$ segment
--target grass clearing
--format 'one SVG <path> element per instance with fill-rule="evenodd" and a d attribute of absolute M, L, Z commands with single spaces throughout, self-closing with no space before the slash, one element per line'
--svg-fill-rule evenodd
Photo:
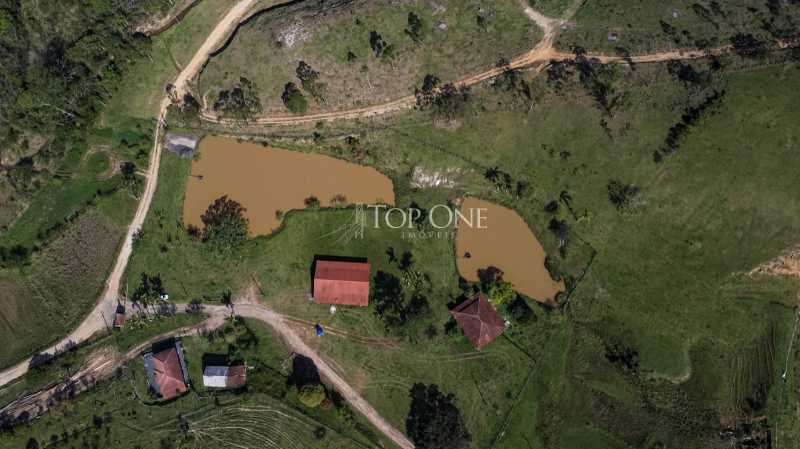
<path fill-rule="evenodd" d="M 280 98 L 286 83 L 301 84 L 295 72 L 299 61 L 304 61 L 319 73 L 317 84 L 318 97 L 314 101 L 308 87 L 303 91 L 309 102 L 309 111 L 334 110 L 384 101 L 415 92 L 426 74 L 434 74 L 446 82 L 493 66 L 502 57 L 509 59 L 532 48 L 541 37 L 541 31 L 527 18 L 516 0 L 465 2 L 442 0 L 435 2 L 415 0 L 401 6 L 358 1 L 348 6 L 331 6 L 326 3 L 302 2 L 295 5 L 272 8 L 243 24 L 228 47 L 209 61 L 199 80 L 199 93 L 211 108 L 221 91 L 230 90 L 243 77 L 254 83 L 264 112 L 287 112 Z M 377 32 L 391 49 L 392 56 L 376 57 L 370 43 L 371 31 Z M 420 41 L 416 41 L 405 32 L 411 11 L 421 20 Z"/>
<path fill-rule="evenodd" d="M 792 34 L 795 27 L 793 23 L 800 17 L 800 7 L 787 3 L 775 3 L 772 11 L 769 2 L 754 2 L 747 0 L 737 0 L 721 2 L 697 2 L 690 0 L 680 0 L 667 3 L 656 0 L 646 0 L 634 3 L 622 0 L 600 0 L 582 3 L 572 20 L 573 24 L 559 34 L 556 40 L 556 47 L 567 50 L 577 45 L 591 51 L 600 51 L 613 54 L 620 48 L 634 54 L 650 53 L 681 48 L 705 48 L 730 45 L 730 37 L 738 33 L 752 34 L 762 41 L 777 38 L 785 33 Z"/>

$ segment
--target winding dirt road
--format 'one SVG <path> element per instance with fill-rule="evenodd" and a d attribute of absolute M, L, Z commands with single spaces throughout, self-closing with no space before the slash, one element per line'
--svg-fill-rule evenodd
<path fill-rule="evenodd" d="M 170 97 L 166 97 L 161 101 L 154 137 L 154 142 L 146 175 L 145 186 L 132 222 L 129 226 L 114 266 L 107 280 L 106 285 L 95 308 L 73 332 L 61 341 L 41 352 L 53 354 L 61 352 L 70 346 L 85 341 L 97 332 L 108 329 L 117 305 L 121 279 L 125 272 L 133 247 L 133 236 L 141 229 L 150 207 L 157 186 L 162 147 L 161 140 L 167 109 L 171 103 Z M 211 53 L 222 44 L 229 34 L 257 2 L 257 0 L 242 0 L 231 8 L 212 31 L 189 63 L 183 69 L 173 83 L 175 87 L 174 92 L 182 96 L 187 90 L 187 84 L 198 72 Z M 31 357 L 14 366 L 0 372 L 0 387 L 27 373 Z"/>
<path fill-rule="evenodd" d="M 256 319 L 270 326 L 293 351 L 312 359 L 322 377 L 338 392 L 342 395 L 350 406 L 359 412 L 365 417 L 379 430 L 396 444 L 404 449 L 413 449 L 414 445 L 406 436 L 387 421 L 352 387 L 315 351 L 289 326 L 282 316 L 270 310 L 263 306 L 250 304 L 239 304 L 235 306 L 235 315 Z"/>

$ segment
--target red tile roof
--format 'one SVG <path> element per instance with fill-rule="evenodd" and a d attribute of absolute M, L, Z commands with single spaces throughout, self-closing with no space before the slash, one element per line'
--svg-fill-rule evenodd
<path fill-rule="evenodd" d="M 455 319 L 468 339 L 472 342 L 475 347 L 480 350 L 505 331 L 505 324 L 494 308 L 488 301 L 485 295 L 479 292 L 479 293 L 459 305 L 451 310 L 451 314 Z"/>
<path fill-rule="evenodd" d="M 226 379 L 226 388 L 239 388 L 243 387 L 246 383 L 246 365 L 242 364 L 238 364 L 236 365 L 232 365 L 228 367 Z"/>
<path fill-rule="evenodd" d="M 316 264 L 314 277 L 313 294 L 315 301 L 322 304 L 335 304 L 361 306 L 367 306 L 369 301 L 370 264 L 365 262 L 353 262 L 318 260 Z"/>
<path fill-rule="evenodd" d="M 166 400 L 170 399 L 186 392 L 188 388 L 185 382 L 177 347 L 174 345 L 157 353 L 153 354 L 152 361 L 153 371 L 156 383 L 158 384 L 161 396 Z"/>

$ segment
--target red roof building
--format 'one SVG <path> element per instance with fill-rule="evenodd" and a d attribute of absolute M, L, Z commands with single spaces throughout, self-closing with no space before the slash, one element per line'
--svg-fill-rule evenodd
<path fill-rule="evenodd" d="M 317 260 L 315 266 L 313 289 L 313 296 L 316 302 L 322 304 L 329 304 L 363 306 L 367 306 L 369 301 L 370 269 L 370 264 L 366 262 L 353 262 L 322 260 Z"/>
<path fill-rule="evenodd" d="M 451 310 L 451 314 L 457 322 L 464 334 L 473 344 L 479 351 L 493 340 L 504 332 L 505 328 L 505 323 L 483 293 L 479 292 L 470 299 L 467 300 Z"/>
<path fill-rule="evenodd" d="M 176 343 L 156 353 L 149 353 L 145 355 L 145 366 L 147 373 L 150 387 L 164 399 L 167 400 L 185 393 L 188 389 L 185 373 L 186 371 L 182 349 L 179 343 Z"/>

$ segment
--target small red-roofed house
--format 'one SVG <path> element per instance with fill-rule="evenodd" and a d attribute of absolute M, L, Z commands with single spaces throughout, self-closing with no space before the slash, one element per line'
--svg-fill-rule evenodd
<path fill-rule="evenodd" d="M 178 341 L 156 352 L 145 353 L 144 360 L 150 388 L 162 398 L 168 400 L 178 396 L 188 391 L 187 379 L 186 374 L 187 372 L 182 349 Z"/>
<path fill-rule="evenodd" d="M 479 351 L 481 349 L 505 331 L 505 322 L 499 315 L 483 293 L 479 292 L 471 298 L 465 301 L 450 311 L 454 318 L 465 335 Z"/>
<path fill-rule="evenodd" d="M 365 307 L 369 304 L 370 272 L 371 268 L 369 262 L 358 262 L 331 260 L 317 260 L 315 264 L 312 295 L 316 303 L 325 304 L 348 305 Z"/>

